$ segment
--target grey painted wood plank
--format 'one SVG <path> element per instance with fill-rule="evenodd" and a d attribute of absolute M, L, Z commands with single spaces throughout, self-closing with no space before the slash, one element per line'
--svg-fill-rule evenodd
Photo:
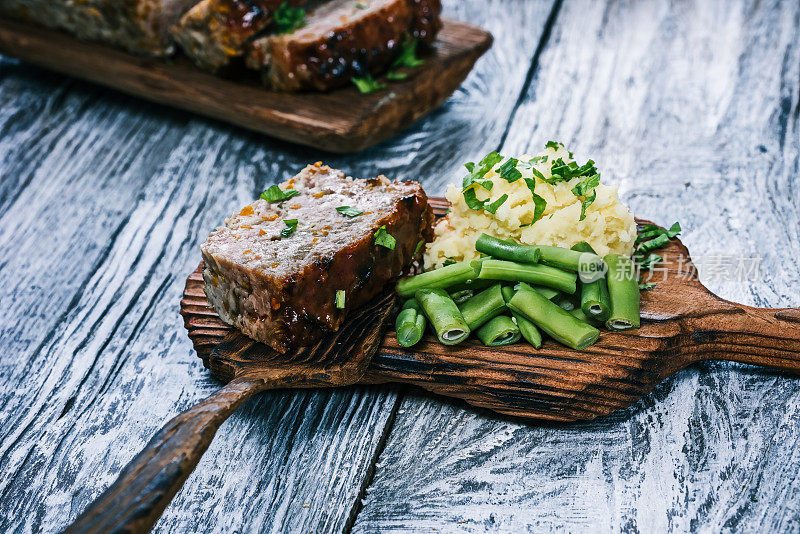
<path fill-rule="evenodd" d="M 218 388 L 192 352 L 176 310 L 185 275 L 199 262 L 198 244 L 229 213 L 309 161 L 323 159 L 361 176 L 383 172 L 392 177 L 418 177 L 434 192 L 449 180 L 438 170 L 497 144 L 515 105 L 551 4 L 547 2 L 516 2 L 509 6 L 450 3 L 447 15 L 480 22 L 499 35 L 494 47 L 461 89 L 442 109 L 391 141 L 358 156 L 336 157 L 273 141 L 225 125 L 170 110 L 0 58 L 0 248 L 0 275 L 9 282 L 0 287 L 0 406 L 0 528 L 5 531 L 58 531 L 104 489 L 165 420 Z M 338 391 L 276 392 L 256 398 L 222 427 L 203 462 L 155 529 L 161 531 L 300 530 L 339 531 L 348 526 L 376 453 L 396 407 L 397 393 L 391 388 L 351 388 Z M 528 32 L 516 34 L 502 32 L 514 15 L 527 24 Z M 482 127 L 472 127 L 474 118 L 487 115 Z M 505 84 L 492 80 L 502 71 Z"/>
<path fill-rule="evenodd" d="M 606 181 L 616 183 L 635 213 L 667 224 L 679 219 L 686 230 L 683 239 L 699 262 L 701 280 L 723 297 L 760 306 L 798 306 L 800 227 L 800 131 L 798 122 L 800 90 L 800 6 L 795 2 L 595 2 L 566 0 L 526 98 L 517 111 L 503 151 L 510 154 L 536 151 L 549 139 L 565 140 L 580 158 L 595 158 Z M 355 532 L 510 532 L 533 531 L 606 532 L 800 532 L 800 449 L 800 382 L 796 377 L 734 364 L 707 363 L 682 372 L 628 410 L 594 422 L 571 425 L 524 424 L 419 393 L 405 396 L 354 528 Z M 738 280 L 718 276 L 714 255 L 762 257 L 761 270 L 751 279 Z"/>

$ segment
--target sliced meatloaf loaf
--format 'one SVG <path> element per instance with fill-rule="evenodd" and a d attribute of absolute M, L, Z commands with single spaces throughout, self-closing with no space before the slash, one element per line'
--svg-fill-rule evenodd
<path fill-rule="evenodd" d="M 173 37 L 185 54 L 204 70 L 217 71 L 228 65 L 232 59 L 243 56 L 245 45 L 252 36 L 268 27 L 273 21 L 275 11 L 287 0 L 201 0 L 181 18 L 171 31 Z M 286 5 L 299 6 L 306 4 L 309 0 L 292 0 Z"/>
<path fill-rule="evenodd" d="M 352 77 L 359 77 L 385 69 L 398 54 L 405 39 L 414 33 L 414 24 L 426 25 L 422 32 L 427 36 L 437 28 L 431 17 L 438 19 L 435 0 L 366 0 L 360 3 L 349 0 L 334 0 L 321 6 L 309 15 L 305 26 L 289 34 L 267 36 L 254 40 L 247 58 L 247 66 L 264 72 L 265 82 L 277 90 L 294 91 L 305 89 L 325 90 L 349 84 Z"/>
<path fill-rule="evenodd" d="M 372 299 L 410 264 L 420 248 L 419 243 L 431 239 L 432 212 L 422 187 L 415 182 L 393 182 L 382 176 L 367 181 L 346 177 L 342 172 L 317 163 L 308 167 L 279 187 L 284 191 L 297 191 L 296 195 L 281 201 L 257 200 L 226 220 L 226 225 L 213 232 L 201 247 L 204 261 L 203 275 L 208 299 L 223 321 L 239 329 L 251 338 L 264 343 L 282 353 L 294 347 L 311 344 L 325 333 L 339 328 L 349 311 Z"/>
<path fill-rule="evenodd" d="M 52 28 L 66 31 L 82 39 L 102 42 L 118 46 L 135 53 L 153 56 L 168 56 L 174 49 L 168 30 L 198 0 L 1 0 L 0 5 L 0 14 Z"/>

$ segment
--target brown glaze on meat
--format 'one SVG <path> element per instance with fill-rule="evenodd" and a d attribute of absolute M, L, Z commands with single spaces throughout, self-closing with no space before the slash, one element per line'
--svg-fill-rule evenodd
<path fill-rule="evenodd" d="M 431 240 L 432 212 L 422 187 L 415 182 L 396 183 L 382 176 L 369 180 L 355 180 L 327 166 L 315 164 L 281 185 L 282 189 L 296 189 L 300 194 L 288 200 L 272 203 L 259 199 L 225 221 L 227 225 L 212 233 L 202 246 L 206 295 L 221 318 L 247 335 L 283 353 L 293 347 L 314 343 L 324 332 L 337 330 L 349 311 L 371 300 L 411 263 L 418 242 Z M 374 244 L 374 234 L 382 225 L 397 241 L 393 250 Z M 338 213 L 335 208 L 344 205 L 361 210 L 363 214 L 351 218 Z M 287 219 L 298 219 L 297 229 L 288 237 L 280 236 Z M 345 290 L 345 309 L 336 309 L 336 292 Z"/>
<path fill-rule="evenodd" d="M 172 36 L 184 52 L 189 57 L 200 67 L 206 70 L 217 71 L 229 64 L 232 59 L 243 55 L 246 43 L 257 33 L 269 27 L 273 20 L 274 11 L 286 0 L 200 0 L 171 30 Z M 296 7 L 307 4 L 309 0 L 290 0 L 289 4 Z"/>
<path fill-rule="evenodd" d="M 290 34 L 264 37 L 253 42 L 252 51 L 248 58 L 248 67 L 265 70 L 266 80 L 275 89 L 287 91 L 306 89 L 326 90 L 350 84 L 351 77 L 358 77 L 384 70 L 398 54 L 404 39 L 412 28 L 414 14 L 409 0 L 370 0 L 363 2 L 355 2 L 351 0 L 334 0 L 325 4 L 310 14 L 306 26 Z"/>
<path fill-rule="evenodd" d="M 103 42 L 121 47 L 133 53 L 155 56 L 165 56 L 172 53 L 174 46 L 169 36 L 169 28 L 179 20 L 183 14 L 195 4 L 196 0 L 0 0 L 0 14 L 17 18 L 45 26 L 66 31 L 82 39 Z"/>

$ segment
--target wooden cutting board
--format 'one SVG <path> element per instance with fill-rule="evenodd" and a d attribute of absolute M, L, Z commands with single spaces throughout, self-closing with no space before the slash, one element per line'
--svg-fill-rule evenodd
<path fill-rule="evenodd" d="M 329 92 L 281 93 L 267 90 L 255 79 L 226 79 L 201 71 L 184 58 L 162 60 L 141 58 L 102 44 L 83 42 L 65 33 L 0 18 L 0 54 L 16 57 L 42 67 L 113 88 L 129 94 L 217 119 L 285 140 L 338 153 L 356 152 L 391 137 L 440 105 L 458 88 L 480 56 L 491 46 L 493 36 L 480 28 L 460 22 L 445 20 L 432 52 L 422 56 L 427 63 L 412 71 L 409 78 L 400 82 L 387 82 L 387 89 L 366 95 L 360 94 L 354 86 Z"/>
<path fill-rule="evenodd" d="M 655 289 L 641 293 L 642 328 L 624 332 L 602 331 L 599 341 L 583 351 L 575 351 L 548 339 L 539 350 L 525 343 L 490 348 L 473 339 L 454 347 L 441 346 L 430 334 L 411 350 L 398 345 L 392 328 L 388 328 L 383 344 L 371 361 L 360 383 L 371 384 L 394 382 L 411 383 L 437 394 L 461 398 L 472 404 L 505 414 L 532 419 L 563 421 L 588 420 L 628 406 L 650 391 L 667 376 L 693 363 L 703 360 L 728 360 L 800 373 L 800 309 L 768 309 L 748 307 L 721 299 L 710 292 L 700 283 L 686 247 L 677 239 L 657 251 L 665 260 L 654 274 Z M 265 361 L 274 361 L 274 351 L 256 343 L 249 350 L 249 362 L 219 346 L 224 337 L 237 334 L 219 319 L 205 298 L 200 267 L 188 277 L 181 306 L 186 328 L 198 354 L 213 374 L 225 382 L 248 373 L 248 365 L 259 366 L 258 349 Z M 430 199 L 438 216 L 445 214 L 447 202 L 443 199 Z"/>

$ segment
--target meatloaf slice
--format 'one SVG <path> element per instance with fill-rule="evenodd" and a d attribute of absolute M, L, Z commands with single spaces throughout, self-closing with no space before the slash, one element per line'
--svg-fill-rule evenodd
<path fill-rule="evenodd" d="M 289 34 L 265 36 L 254 41 L 247 59 L 247 66 L 264 72 L 265 81 L 275 89 L 285 91 L 295 91 L 303 89 L 325 90 L 349 84 L 352 77 L 358 77 L 384 69 L 399 53 L 403 40 L 411 28 L 414 17 L 410 0 L 367 0 L 360 2 L 349 0 L 332 0 L 310 13 L 305 26 Z"/>
<path fill-rule="evenodd" d="M 66 31 L 82 39 L 102 42 L 121 47 L 131 52 L 153 56 L 165 56 L 171 54 L 174 48 L 169 35 L 169 29 L 198 0 L 0 0 L 0 14 L 52 28 Z"/>
<path fill-rule="evenodd" d="M 223 321 L 239 329 L 251 338 L 264 343 L 282 353 L 294 347 L 311 344 L 327 331 L 337 331 L 349 312 L 373 298 L 409 265 L 419 251 L 418 244 L 431 238 L 432 212 L 422 187 L 416 182 L 395 183 L 382 176 L 367 181 L 346 177 L 342 172 L 317 163 L 309 166 L 281 185 L 281 189 L 298 191 L 297 196 L 281 201 L 257 200 L 226 220 L 226 225 L 213 232 L 201 247 L 204 263 L 203 274 L 207 298 Z M 350 217 L 336 210 L 344 205 L 363 213 Z M 380 244 L 387 233 L 395 239 L 393 250 Z M 337 308 L 337 294 L 344 291 L 344 306 Z M 297 220 L 295 231 L 290 229 L 291 220 Z"/>
<path fill-rule="evenodd" d="M 241 57 L 244 53 L 245 44 L 257 33 L 268 27 L 273 20 L 274 12 L 287 0 L 201 0 L 181 18 L 171 31 L 173 37 L 184 53 L 200 67 L 206 70 L 217 71 L 228 65 L 233 58 Z M 299 6 L 307 4 L 309 0 L 290 0 L 288 5 Z"/>

